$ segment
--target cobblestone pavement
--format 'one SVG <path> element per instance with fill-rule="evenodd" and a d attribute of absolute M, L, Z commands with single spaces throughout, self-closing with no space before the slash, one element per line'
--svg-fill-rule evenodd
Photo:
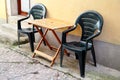
<path fill-rule="evenodd" d="M 59 65 L 59 58 L 57 58 L 56 62 L 53 67 L 49 67 L 50 62 L 45 60 L 45 59 L 40 58 L 40 61 L 37 60 L 30 57 L 32 53 L 30 53 L 30 49 L 28 48 L 28 44 L 22 45 L 21 46 L 23 47 L 19 48 L 16 46 L 5 45 L 0 43 L 0 80 L 120 80 L 120 72 L 116 70 L 97 64 L 97 67 L 94 67 L 89 63 L 86 64 L 86 77 L 81 79 L 80 74 L 78 69 L 80 68 L 77 66 L 76 65 L 78 64 L 76 60 L 72 57 L 65 57 L 66 60 L 64 60 L 64 66 L 61 68 Z"/>
<path fill-rule="evenodd" d="M 29 58 L 25 56 L 20 54 L 17 52 L 13 50 L 8 47 L 4 46 L 5 45 L 0 44 L 0 80 L 76 80 L 78 79 L 68 74 L 66 74 L 57 70 L 53 69 L 52 69 L 41 64 L 36 61 Z"/>

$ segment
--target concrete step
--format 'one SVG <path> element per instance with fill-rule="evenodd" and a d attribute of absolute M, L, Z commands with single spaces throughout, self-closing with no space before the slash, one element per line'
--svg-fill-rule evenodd
<path fill-rule="evenodd" d="M 0 24 L 0 34 L 1 32 L 0 36 L 1 40 L 0 38 L 0 42 L 4 43 L 8 43 L 14 45 L 16 45 L 18 41 L 17 38 L 18 38 L 17 35 L 17 22 L 18 20 L 23 18 L 27 16 L 16 15 L 18 16 L 9 16 L 8 19 L 8 23 L 2 24 Z M 24 34 L 21 34 L 20 41 L 21 44 L 27 43 L 28 41 L 28 36 Z M 21 22 L 22 28 L 31 27 L 33 26 L 31 25 L 30 25 L 25 21 L 23 21 Z M 37 35 L 36 33 L 35 37 Z M 38 41 L 37 38 L 36 41 Z"/>
<path fill-rule="evenodd" d="M 0 27 L 0 42 L 13 45 L 17 45 L 18 40 L 17 39 L 17 25 L 15 24 L 1 24 Z M 24 36 L 20 38 L 21 42 L 19 43 L 27 43 L 28 41 L 28 40 L 27 36 Z"/>

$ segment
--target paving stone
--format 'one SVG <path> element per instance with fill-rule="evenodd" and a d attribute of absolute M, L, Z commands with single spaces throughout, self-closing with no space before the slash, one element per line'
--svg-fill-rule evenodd
<path fill-rule="evenodd" d="M 68 74 L 66 74 L 57 70 L 55 70 L 53 69 L 40 64 L 41 63 L 36 62 L 33 60 L 23 55 L 20 55 L 22 54 L 16 52 L 15 50 L 11 49 L 8 47 L 0 45 L 0 56 L 1 54 L 0 59 L 0 80 L 72 80 L 70 79 L 75 80 L 77 80 L 77 78 L 75 78 Z"/>

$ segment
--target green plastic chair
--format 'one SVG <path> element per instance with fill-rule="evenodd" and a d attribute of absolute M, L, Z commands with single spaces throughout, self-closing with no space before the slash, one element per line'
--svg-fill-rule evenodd
<path fill-rule="evenodd" d="M 30 18 L 31 14 L 34 20 L 35 19 L 41 19 L 46 17 L 46 8 L 43 4 L 39 3 L 41 4 L 37 4 L 32 7 L 29 12 L 27 17 L 19 20 L 17 21 L 18 31 L 17 30 L 18 34 L 18 45 L 21 45 L 20 44 L 20 33 L 27 34 L 29 39 L 31 49 L 32 53 L 34 50 L 34 44 L 35 38 L 34 33 L 38 32 L 34 27 L 34 26 L 31 28 L 22 28 L 21 23 L 23 21 Z M 41 31 L 42 33 L 42 28 L 39 28 Z M 45 43 L 44 42 L 44 44 L 45 44 Z M 19 47 L 20 47 L 21 46 L 19 46 Z"/>
<path fill-rule="evenodd" d="M 102 30 L 103 22 L 103 18 L 98 12 L 94 11 L 87 11 L 83 13 L 79 16 L 78 17 L 76 20 L 75 25 L 71 28 L 63 32 L 62 33 L 62 44 L 60 58 L 60 66 L 62 67 L 63 56 L 64 54 L 64 49 L 67 49 L 72 51 L 75 52 L 76 59 L 80 60 L 79 61 L 80 71 L 80 75 L 81 77 L 85 77 L 85 65 L 86 55 L 88 50 L 91 50 L 92 56 L 93 56 L 94 66 L 96 66 L 96 60 L 94 48 L 93 39 L 99 35 L 100 35 L 100 34 Z M 79 26 L 76 25 L 80 25 L 82 30 L 82 33 L 81 40 L 78 42 L 75 41 L 69 42 L 66 41 L 66 37 L 67 33 L 68 33 L 74 30 Z"/>

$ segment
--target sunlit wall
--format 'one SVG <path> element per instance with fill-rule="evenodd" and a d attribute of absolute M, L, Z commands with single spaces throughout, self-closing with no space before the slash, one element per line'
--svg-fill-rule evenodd
<path fill-rule="evenodd" d="M 5 4 L 5 0 L 0 0 L 0 19 L 2 19 L 6 20 L 6 9 Z"/>
<path fill-rule="evenodd" d="M 35 3 L 43 3 L 47 8 L 48 13 L 47 16 L 50 17 L 51 17 L 67 21 L 73 23 L 74 23 L 76 18 L 77 18 L 78 15 L 87 10 L 95 10 L 97 11 L 103 16 L 104 20 L 103 32 L 102 33 L 97 39 L 101 41 L 117 44 L 120 44 L 120 23 L 119 25 L 120 21 L 120 0 L 108 0 L 110 1 L 106 0 L 35 0 Z M 78 31 L 77 30 L 72 34 L 77 35 L 78 35 Z"/>

